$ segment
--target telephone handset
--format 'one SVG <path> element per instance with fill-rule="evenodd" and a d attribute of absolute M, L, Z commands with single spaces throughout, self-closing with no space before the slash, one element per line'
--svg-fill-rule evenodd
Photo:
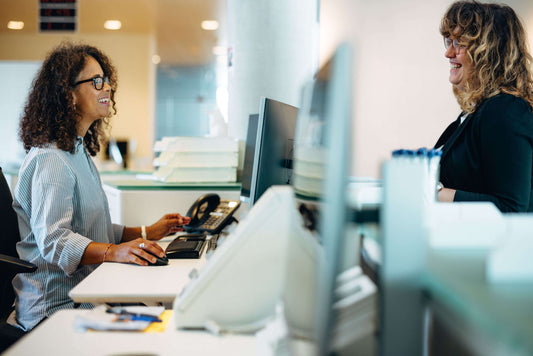
<path fill-rule="evenodd" d="M 222 199 L 216 194 L 205 194 L 198 198 L 189 209 L 186 215 L 191 218 L 190 223 L 183 228 L 187 231 L 204 231 L 210 234 L 214 234 L 218 233 L 227 225 L 233 221 L 232 217 L 233 213 L 237 210 L 240 205 L 240 201 L 226 200 Z"/>

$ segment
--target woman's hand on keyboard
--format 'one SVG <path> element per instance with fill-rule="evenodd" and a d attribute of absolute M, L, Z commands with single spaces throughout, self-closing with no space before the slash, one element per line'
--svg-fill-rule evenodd
<path fill-rule="evenodd" d="M 183 231 L 182 226 L 189 224 L 191 218 L 182 216 L 176 213 L 177 214 L 166 214 L 154 224 L 146 227 L 147 239 L 152 240 L 158 240 L 168 235 L 179 231 Z"/>

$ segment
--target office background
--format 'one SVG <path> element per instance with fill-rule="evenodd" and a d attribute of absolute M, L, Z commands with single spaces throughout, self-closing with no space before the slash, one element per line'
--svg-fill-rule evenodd
<path fill-rule="evenodd" d="M 211 86 L 225 86 L 227 107 L 217 102 L 229 135 L 240 140 L 245 139 L 248 114 L 257 113 L 260 97 L 265 96 L 294 105 L 299 104 L 301 86 L 332 53 L 339 43 L 345 41 L 352 43 L 355 51 L 353 83 L 353 175 L 380 177 L 381 162 L 388 157 L 393 149 L 401 147 L 414 148 L 431 146 L 441 132 L 460 113 L 448 80 L 449 66 L 438 29 L 442 15 L 452 1 L 448 0 L 384 0 L 369 2 L 361 0 L 285 1 L 209 0 L 193 2 L 183 0 L 129 1 L 126 9 L 121 1 L 78 0 L 81 19 L 85 16 L 100 20 L 89 23 L 79 22 L 80 30 L 76 35 L 53 34 L 38 34 L 35 22 L 33 31 L 16 32 L 5 29 L 5 23 L 15 1 L 1 0 L 0 65 L 28 65 L 20 82 L 31 80 L 29 75 L 52 47 L 64 38 L 84 41 L 100 47 L 112 58 L 119 72 L 118 115 L 112 122 L 112 137 L 136 139 L 135 155 L 149 162 L 153 154 L 152 149 L 163 116 L 159 101 L 172 96 L 157 90 L 158 84 L 165 83 L 164 73 L 184 71 L 198 74 L 186 80 L 196 82 L 199 88 L 188 93 L 191 109 L 176 115 L 176 121 L 188 120 L 188 129 L 196 120 L 200 127 L 197 131 L 184 129 L 183 134 L 203 134 L 209 130 L 210 111 L 217 101 Z M 18 118 L 4 108 L 6 103 L 13 102 L 11 86 L 1 85 L 0 90 L 2 113 L 2 153 L 11 149 Z M 220 26 L 207 41 L 188 29 L 185 23 L 202 21 L 196 8 L 199 4 L 210 9 L 203 12 L 220 21 Z M 514 8 L 525 24 L 533 48 L 533 3 L 526 0 L 504 1 Z M 123 18 L 123 30 L 110 32 L 95 26 L 110 18 Z M 174 47 L 189 47 L 188 55 L 164 54 L 163 43 L 175 43 Z M 37 18 L 37 1 L 21 0 L 16 2 L 23 5 L 33 19 Z M 219 45 L 223 55 L 211 55 L 210 49 Z M 161 63 L 155 65 L 152 57 L 157 54 L 161 56 Z"/>

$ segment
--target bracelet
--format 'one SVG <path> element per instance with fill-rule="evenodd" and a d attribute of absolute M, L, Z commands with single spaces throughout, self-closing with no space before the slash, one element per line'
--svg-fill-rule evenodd
<path fill-rule="evenodd" d="M 143 239 L 147 239 L 146 227 L 147 226 L 143 225 L 141 227 L 141 235 Z"/>
<path fill-rule="evenodd" d="M 107 247 L 104 253 L 103 260 L 102 262 L 105 262 L 107 254 L 110 248 L 113 244 L 111 242 Z"/>

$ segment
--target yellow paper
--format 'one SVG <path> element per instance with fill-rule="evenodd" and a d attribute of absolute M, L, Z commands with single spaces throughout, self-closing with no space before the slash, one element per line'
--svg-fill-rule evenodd
<path fill-rule="evenodd" d="M 166 310 L 158 317 L 163 321 L 159 322 L 153 322 L 143 331 L 149 333 L 159 332 L 163 332 L 164 331 L 172 316 L 173 310 Z"/>

